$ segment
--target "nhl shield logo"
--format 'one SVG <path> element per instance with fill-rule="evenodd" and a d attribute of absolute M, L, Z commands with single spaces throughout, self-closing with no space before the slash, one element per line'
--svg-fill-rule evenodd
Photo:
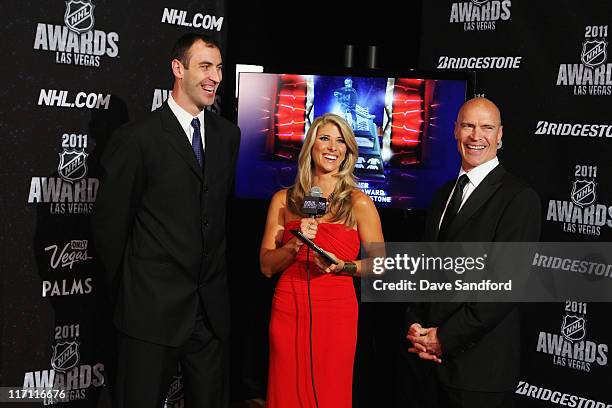
<path fill-rule="evenodd" d="M 585 321 L 584 317 L 575 316 L 569 315 L 564 315 L 561 330 L 563 337 L 572 342 L 581 340 L 585 338 L 586 334 L 585 325 Z"/>
<path fill-rule="evenodd" d="M 58 172 L 61 178 L 67 181 L 72 182 L 81 179 L 87 175 L 87 164 L 86 160 L 88 155 L 84 150 L 65 150 L 59 154 L 60 158 L 58 168 Z"/>
<path fill-rule="evenodd" d="M 580 180 L 576 179 L 573 183 L 571 195 L 572 202 L 581 207 L 589 205 L 595 202 L 596 198 L 595 182 L 591 180 Z"/>
<path fill-rule="evenodd" d="M 581 60 L 584 65 L 589 67 L 594 68 L 602 64 L 606 61 L 607 57 L 607 42 L 603 40 L 594 40 L 592 41 L 585 41 L 583 44 L 581 56 Z"/>
<path fill-rule="evenodd" d="M 64 17 L 65 24 L 70 30 L 79 34 L 87 32 L 93 28 L 94 22 L 94 18 L 93 11 L 95 6 L 89 1 L 78 1 L 70 0 L 66 2 L 66 9 Z"/>
<path fill-rule="evenodd" d="M 64 372 L 76 366 L 80 360 L 79 349 L 79 343 L 76 341 L 71 341 L 67 342 L 59 342 L 53 346 L 53 355 L 51 359 L 51 366 L 56 370 L 60 372 Z"/>
<path fill-rule="evenodd" d="M 473 4 L 474 4 L 478 6 L 480 6 L 488 2 L 490 0 L 471 0 Z"/>

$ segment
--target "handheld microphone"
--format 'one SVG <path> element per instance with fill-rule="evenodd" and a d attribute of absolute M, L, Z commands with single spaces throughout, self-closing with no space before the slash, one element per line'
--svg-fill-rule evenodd
<path fill-rule="evenodd" d="M 327 200 L 322 195 L 322 189 L 317 186 L 312 186 L 309 194 L 304 197 L 302 212 L 313 218 L 314 218 L 321 214 L 325 214 Z M 310 252 L 310 248 L 308 248 L 306 258 L 307 288 L 309 309 L 309 339 L 310 357 L 311 379 L 312 388 L 315 401 L 315 407 L 319 407 L 314 377 L 314 372 L 312 344 L 312 323 L 313 319 L 312 314 L 311 282 L 310 269 L 310 261 L 309 256 Z M 324 210 L 321 212 L 321 207 Z"/>
<path fill-rule="evenodd" d="M 317 186 L 312 186 L 309 195 L 305 196 L 302 209 L 302 212 L 314 218 L 315 217 L 322 214 L 325 214 L 326 204 L 326 199 L 322 195 L 322 189 Z M 323 211 L 321 214 L 321 207 L 323 207 Z"/>

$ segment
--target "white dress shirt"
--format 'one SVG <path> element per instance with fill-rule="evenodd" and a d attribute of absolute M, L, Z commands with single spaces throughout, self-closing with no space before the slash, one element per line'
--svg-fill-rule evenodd
<path fill-rule="evenodd" d="M 192 145 L 192 141 L 193 137 L 194 129 L 191 125 L 191 123 L 194 117 L 188 112 L 178 105 L 170 93 L 168 100 L 168 104 L 170 108 L 179 122 L 185 133 L 188 139 L 190 145 Z M 204 133 L 205 129 L 204 124 L 204 111 L 202 111 L 196 116 L 200 122 L 200 129 L 202 145 L 203 151 L 205 151 L 205 137 Z"/>
<path fill-rule="evenodd" d="M 459 210 L 459 212 L 468 198 L 483 180 L 499 163 L 498 157 L 494 157 L 494 158 L 472 169 L 468 172 L 465 172 L 462 167 L 457 177 L 458 178 L 465 173 L 468 177 L 469 181 L 464 188 L 461 203 Z M 448 198 L 442 216 L 439 221 L 439 226 L 440 228 L 447 207 L 454 191 L 455 185 Z"/>

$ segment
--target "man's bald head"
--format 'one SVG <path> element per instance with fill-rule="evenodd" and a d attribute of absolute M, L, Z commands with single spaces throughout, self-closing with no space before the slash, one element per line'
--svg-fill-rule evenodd
<path fill-rule="evenodd" d="M 484 97 L 475 97 L 465 102 L 460 109 L 457 116 L 457 124 L 460 120 L 461 116 L 466 109 L 470 109 L 473 107 L 479 107 L 490 111 L 493 117 L 497 119 L 497 125 L 501 125 L 501 113 L 499 109 L 495 103 L 488 99 Z"/>

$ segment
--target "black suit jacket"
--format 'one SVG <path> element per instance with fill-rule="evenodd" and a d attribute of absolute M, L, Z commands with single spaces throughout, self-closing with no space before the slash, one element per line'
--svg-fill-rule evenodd
<path fill-rule="evenodd" d="M 236 126 L 215 114 L 205 110 L 205 171 L 200 169 L 186 135 L 168 105 L 164 105 L 141 121 L 127 125 L 117 130 L 102 157 L 103 174 L 93 214 L 93 227 L 96 250 L 104 265 L 114 302 L 114 323 L 119 330 L 132 337 L 164 345 L 178 346 L 185 342 L 193 329 L 198 309 L 203 310 L 204 317 L 217 337 L 224 338 L 229 334 L 229 307 L 225 253 L 226 247 L 226 206 L 233 184 L 240 132 Z"/>
<path fill-rule="evenodd" d="M 504 303 L 454 303 L 448 302 L 412 305 L 407 310 L 407 325 L 418 322 L 425 327 L 438 327 L 438 336 L 444 350 L 443 363 L 437 367 L 439 380 L 448 387 L 473 391 L 497 392 L 515 389 L 518 381 L 520 353 L 520 326 L 518 310 L 514 304 Z M 535 242 L 539 240 L 541 210 L 539 197 L 536 192 L 521 181 L 505 171 L 501 164 L 492 170 L 472 193 L 450 225 L 446 240 L 454 242 Z M 424 242 L 438 241 L 439 222 L 456 180 L 452 180 L 446 184 L 434 195 L 425 227 Z"/>

